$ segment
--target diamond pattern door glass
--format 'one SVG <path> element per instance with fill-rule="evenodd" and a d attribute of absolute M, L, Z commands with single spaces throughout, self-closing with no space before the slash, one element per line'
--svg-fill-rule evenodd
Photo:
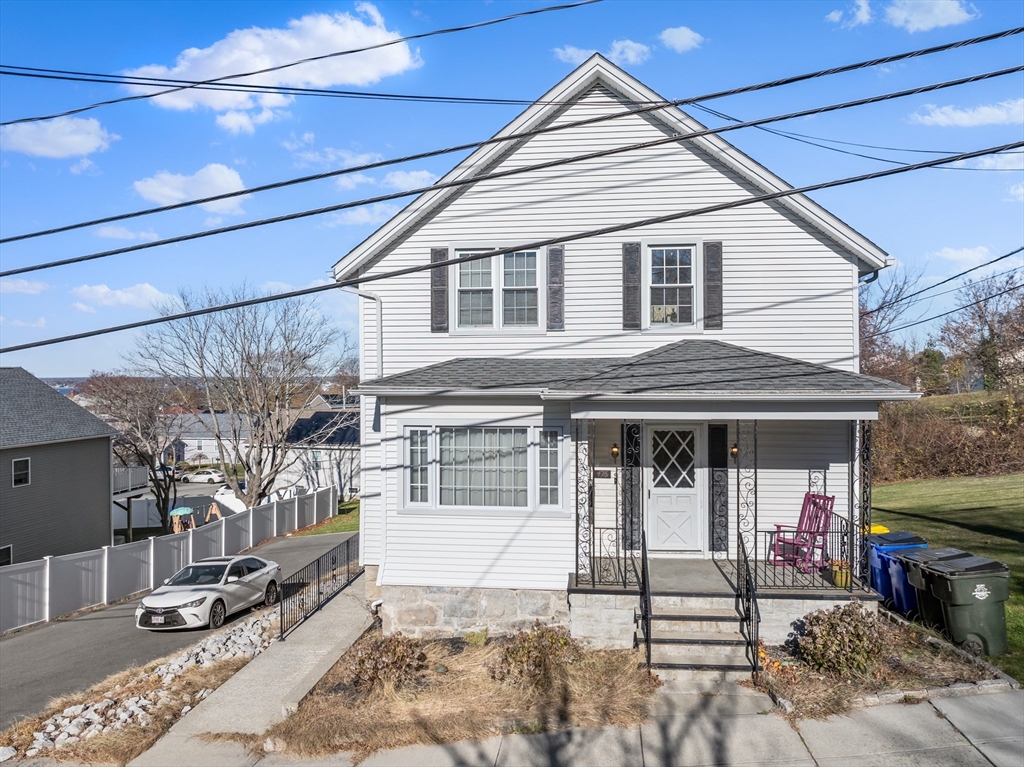
<path fill-rule="evenodd" d="M 695 484 L 695 438 L 693 430 L 655 430 L 652 435 L 652 467 L 654 488 L 693 488 Z"/>

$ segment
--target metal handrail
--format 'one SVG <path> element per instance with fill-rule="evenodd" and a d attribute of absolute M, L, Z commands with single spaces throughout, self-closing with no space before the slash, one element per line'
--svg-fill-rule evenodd
<path fill-rule="evenodd" d="M 292 575 L 282 580 L 280 587 L 280 625 L 279 638 L 283 639 L 287 633 L 353 581 L 364 571 L 357 561 L 359 547 L 359 537 L 357 533 L 344 542 L 308 564 Z"/>
<path fill-rule="evenodd" d="M 641 610 L 641 625 L 644 637 L 645 653 L 645 662 L 649 674 L 651 667 L 651 620 L 652 606 L 650 580 L 646 542 L 646 535 L 641 535 L 641 565 L 640 570 Z"/>
<path fill-rule="evenodd" d="M 742 622 L 745 630 L 745 637 L 754 680 L 757 681 L 760 669 L 759 648 L 759 625 L 761 618 L 757 598 L 755 573 L 751 567 L 745 541 L 740 535 L 739 546 L 741 557 L 739 565 L 742 569 L 737 585 L 740 591 L 740 597 L 743 608 Z"/>

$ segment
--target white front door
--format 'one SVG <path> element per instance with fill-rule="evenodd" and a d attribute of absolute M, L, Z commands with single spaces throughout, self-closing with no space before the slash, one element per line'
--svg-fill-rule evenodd
<path fill-rule="evenodd" d="M 704 552 L 706 520 L 703 486 L 703 436 L 701 426 L 694 424 L 668 424 L 663 426 L 649 426 L 647 430 L 648 459 L 647 464 L 648 509 L 647 520 L 648 547 L 653 551 L 667 551 L 699 554 Z"/>

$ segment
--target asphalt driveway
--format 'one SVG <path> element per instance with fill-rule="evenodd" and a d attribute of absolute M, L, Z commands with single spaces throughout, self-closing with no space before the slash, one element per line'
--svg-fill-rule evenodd
<path fill-rule="evenodd" d="M 211 632 L 203 630 L 152 632 L 135 629 L 134 614 L 138 599 L 110 606 L 67 620 L 53 622 L 12 634 L 0 640 L 0 729 L 5 729 L 20 718 L 40 711 L 50 699 L 84 689 L 101 681 L 108 676 L 133 666 L 140 666 L 189 646 Z M 354 534 L 352 533 L 329 534 L 275 539 L 254 549 L 254 553 L 280 563 L 285 578 Z M 242 611 L 229 618 L 228 624 L 245 616 L 249 611 Z"/>

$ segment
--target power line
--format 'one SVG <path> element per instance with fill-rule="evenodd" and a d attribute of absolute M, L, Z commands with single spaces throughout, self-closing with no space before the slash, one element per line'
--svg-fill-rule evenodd
<path fill-rule="evenodd" d="M 946 295 L 957 292 L 962 289 L 962 285 L 958 287 L 943 291 L 939 293 L 923 297 L 920 297 L 910 302 L 911 306 L 925 301 L 929 301 L 940 296 Z M 1024 266 L 1016 266 L 1004 271 L 990 275 L 987 279 L 994 279 L 1024 269 Z M 894 301 L 893 304 L 900 303 L 907 299 L 901 299 L 898 301 Z M 872 313 L 874 311 L 862 313 L 865 314 Z"/>
<path fill-rule="evenodd" d="M 555 237 L 421 265 L 413 266 L 373 275 L 366 275 L 325 285 L 316 286 L 210 307 L 49 339 L 4 348 L 0 348 L 0 354 L 19 351 L 128 330 L 239 308 L 320 293 L 338 288 L 358 285 L 492 257 L 519 250 L 535 250 L 548 246 L 586 239 L 654 225 L 812 192 L 900 174 L 949 162 L 954 162 L 1024 147 L 1024 141 L 931 160 L 909 166 L 885 169 L 866 174 L 829 181 L 718 204 Z"/>
<path fill-rule="evenodd" d="M 1023 66 L 981 74 L 907 90 L 765 118 L 682 134 L 546 162 L 427 186 L 283 215 L 206 230 L 100 252 L 11 269 L 0 272 L 0 278 L 104 258 L 172 244 L 304 218 L 450 188 L 455 188 L 477 183 L 624 153 L 764 124 L 834 111 L 937 90 L 1023 71 Z"/>
<path fill-rule="evenodd" d="M 878 336 L 890 334 L 922 324 L 968 309 L 1014 291 L 1024 288 L 1024 285 L 1018 285 L 990 295 L 978 300 L 951 310 L 882 332 L 872 334 L 864 336 L 862 340 L 867 340 Z"/>
<path fill-rule="evenodd" d="M 837 67 L 730 89 L 639 108 L 505 136 L 496 136 L 483 141 L 469 143 L 307 176 L 164 206 L 142 210 L 0 239 L 0 244 L 59 233 L 95 225 L 104 224 L 285 187 L 378 168 L 390 165 L 427 159 L 442 155 L 510 141 L 517 141 L 551 132 L 590 125 L 633 115 L 638 115 L 684 105 L 779 87 L 805 81 L 964 47 L 1024 33 L 1024 26 L 993 34 Z"/>
<path fill-rule="evenodd" d="M 903 302 L 946 284 L 977 270 L 993 264 L 1011 257 L 1024 250 L 1024 245 L 1010 252 L 978 265 L 970 268 L 943 280 L 930 286 L 909 294 L 892 303 L 894 304 Z M 863 313 L 870 314 L 874 313 L 879 310 L 875 309 Z"/>
<path fill-rule="evenodd" d="M 195 88 L 200 85 L 208 85 L 230 80 L 270 73 L 304 64 L 342 56 L 366 52 L 414 40 L 472 30 L 490 26 L 525 17 L 556 11 L 572 9 L 600 2 L 603 0 L 581 0 L 574 3 L 547 7 L 525 11 L 499 18 L 476 23 L 415 34 L 363 47 L 303 58 L 296 61 L 248 72 L 223 76 L 176 87 L 161 91 L 109 100 L 51 115 L 18 119 L 0 124 L 5 125 L 46 120 L 77 114 L 103 106 L 132 101 L 152 98 Z"/>

